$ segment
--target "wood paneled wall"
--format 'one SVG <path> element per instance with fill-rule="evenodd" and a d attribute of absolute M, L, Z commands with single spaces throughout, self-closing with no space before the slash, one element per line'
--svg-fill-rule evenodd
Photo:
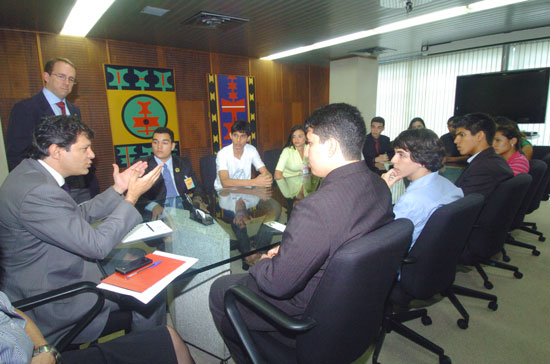
<path fill-rule="evenodd" d="M 292 126 L 303 122 L 312 111 L 329 102 L 329 68 L 258 60 L 241 57 L 140 44 L 105 40 L 99 40 L 11 30 L 0 30 L 0 115 L 5 138 L 10 110 L 15 103 L 40 91 L 43 86 L 41 75 L 44 61 L 57 56 L 71 59 L 77 67 L 77 83 L 68 99 L 80 107 L 83 119 L 96 133 L 93 146 L 96 154 L 97 174 L 102 190 L 112 184 L 112 165 L 114 158 L 102 64 L 107 63 L 125 65 L 172 68 L 175 72 L 175 81 L 182 154 L 191 159 L 195 172 L 200 175 L 199 158 L 211 153 L 211 147 L 206 85 L 206 73 L 248 75 L 256 77 L 256 95 L 258 148 L 261 154 L 266 150 L 282 147 Z"/>

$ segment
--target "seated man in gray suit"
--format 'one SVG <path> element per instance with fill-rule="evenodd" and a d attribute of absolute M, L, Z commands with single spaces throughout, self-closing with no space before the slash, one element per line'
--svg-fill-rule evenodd
<path fill-rule="evenodd" d="M 143 176 L 147 164 L 141 161 L 120 174 L 118 166 L 114 165 L 114 185 L 91 200 L 79 205 L 61 188 L 67 176 L 86 175 L 95 156 L 91 147 L 93 131 L 73 115 L 45 117 L 34 129 L 32 158 L 23 160 L 8 176 L 0 189 L 0 247 L 1 253 L 0 264 L 4 271 L 0 282 L 1 288 L 12 301 L 46 292 L 56 288 L 83 281 L 98 282 L 103 276 L 94 260 L 103 259 L 142 218 L 134 206 L 141 194 L 150 188 L 160 175 L 162 165 Z M 70 329 L 75 321 L 94 304 L 86 294 L 46 305 L 27 313 L 41 330 L 48 341 L 53 343 Z M 109 312 L 125 308 L 108 298 L 102 311 L 84 330 L 78 338 L 78 343 L 96 340 L 106 325 Z M 143 306 L 144 315 L 134 311 L 132 327 L 137 330 L 165 324 L 165 302 L 160 302 L 159 307 Z M 102 223 L 96 226 L 90 224 L 101 219 Z"/>
<path fill-rule="evenodd" d="M 324 178 L 318 190 L 299 202 L 295 207 L 284 233 L 280 247 L 273 248 L 267 254 L 263 254 L 259 262 L 250 269 L 250 274 L 222 276 L 213 283 L 210 293 L 210 307 L 216 326 L 221 333 L 236 363 L 248 362 L 239 340 L 224 311 L 224 293 L 233 283 L 247 286 L 263 298 L 291 316 L 302 316 L 322 277 L 328 263 L 337 249 L 348 242 L 393 221 L 390 191 L 382 179 L 368 169 L 367 165 L 361 161 L 361 154 L 366 135 L 366 128 L 361 114 L 355 107 L 345 104 L 331 104 L 316 110 L 306 121 L 307 138 L 309 142 L 308 158 L 313 175 Z M 241 306 L 240 311 L 250 330 L 276 331 L 273 326 L 252 312 Z"/>

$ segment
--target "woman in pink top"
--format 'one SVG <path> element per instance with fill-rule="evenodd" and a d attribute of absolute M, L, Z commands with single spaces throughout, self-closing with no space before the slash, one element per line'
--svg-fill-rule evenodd
<path fill-rule="evenodd" d="M 515 175 L 522 173 L 529 173 L 529 162 L 525 156 L 521 152 L 521 134 L 518 129 L 510 125 L 501 125 L 497 127 L 495 136 L 493 140 L 493 147 L 496 153 L 502 156 L 508 163 Z"/>

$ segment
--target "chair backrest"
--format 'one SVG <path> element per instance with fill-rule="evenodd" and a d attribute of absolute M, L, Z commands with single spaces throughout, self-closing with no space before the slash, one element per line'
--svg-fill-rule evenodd
<path fill-rule="evenodd" d="M 272 174 L 274 174 L 275 169 L 279 159 L 282 149 L 278 148 L 280 149 L 276 149 L 265 151 L 263 155 L 263 161 L 265 164 L 268 171 Z"/>
<path fill-rule="evenodd" d="M 213 155 L 209 155 L 201 157 L 199 162 L 200 164 L 200 171 L 203 188 L 206 193 L 215 193 L 214 186 L 214 182 L 216 178 L 216 154 L 211 154 Z"/>
<path fill-rule="evenodd" d="M 550 193 L 550 153 L 542 158 L 542 161 L 548 166 L 542 180 L 540 188 L 532 199 L 531 203 L 526 212 L 527 214 L 531 213 L 539 208 L 541 201 L 547 201 Z"/>
<path fill-rule="evenodd" d="M 508 232 L 515 216 L 533 178 L 528 174 L 522 173 L 499 184 L 493 193 L 488 197 L 487 201 L 474 225 L 462 256 L 462 262 L 469 264 L 476 263 L 478 258 L 488 259 L 500 251 L 505 243 Z"/>
<path fill-rule="evenodd" d="M 401 279 L 396 288 L 404 291 L 410 298 L 405 302 L 396 302 L 404 304 L 408 303 L 412 298 L 421 299 L 426 299 L 444 291 L 453 284 L 456 272 L 456 266 L 474 224 L 482 208 L 484 199 L 481 194 L 474 193 L 439 208 L 432 214 L 407 257 L 412 259 L 413 263 L 401 265 Z"/>
<path fill-rule="evenodd" d="M 545 185 L 543 186 L 542 182 L 546 173 L 547 167 L 546 163 L 541 160 L 533 159 L 529 161 L 530 167 L 529 173 L 532 177 L 532 181 L 523 200 L 522 201 L 511 226 L 511 230 L 515 229 L 520 227 L 529 208 L 535 203 L 534 200 L 537 199 L 540 205 L 540 198 L 542 195 L 542 190 L 546 189 Z"/>
<path fill-rule="evenodd" d="M 401 261 L 406 253 L 412 237 L 413 225 L 408 219 L 398 219 L 339 248 L 329 263 L 321 280 L 304 314 L 313 318 L 318 323 L 314 328 L 296 338 L 297 363 L 349 363 L 361 356 L 377 336 L 381 324 L 385 302 Z"/>

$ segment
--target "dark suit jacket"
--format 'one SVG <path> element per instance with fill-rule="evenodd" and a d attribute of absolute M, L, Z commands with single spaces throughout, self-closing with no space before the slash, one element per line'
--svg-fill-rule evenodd
<path fill-rule="evenodd" d="M 501 182 L 513 177 L 513 172 L 504 158 L 497 154 L 491 146 L 478 154 L 472 161 L 455 182 L 455 185 L 463 189 L 464 195 L 475 193 L 481 193 L 486 199 L 495 189 Z"/>
<path fill-rule="evenodd" d="M 203 190 L 200 182 L 194 172 L 191 163 L 188 158 L 172 155 L 173 175 L 174 173 L 175 184 L 178 192 L 182 197 L 184 193 L 193 193 L 202 194 Z M 164 180 L 162 174 L 152 187 L 140 197 L 139 206 L 143 206 L 152 201 L 158 201 L 161 205 L 166 197 L 166 189 Z M 153 155 L 141 160 L 148 162 L 148 166 L 145 173 L 147 173 L 156 167 L 157 163 Z M 191 177 L 196 188 L 189 190 L 187 188 L 185 182 L 185 177 Z"/>
<path fill-rule="evenodd" d="M 48 116 L 55 115 L 52 109 L 42 91 L 28 99 L 23 100 L 14 105 L 10 113 L 6 137 L 6 152 L 9 170 L 13 169 L 26 157 L 25 153 L 27 148 L 31 146 L 33 129 L 43 116 Z M 65 100 L 71 115 L 74 115 L 81 119 L 81 114 L 79 108 L 67 100 Z"/>
<path fill-rule="evenodd" d="M 348 242 L 392 221 L 394 217 L 391 204 L 391 195 L 387 186 L 379 176 L 371 172 L 363 162 L 356 162 L 333 170 L 323 181 L 319 189 L 298 203 L 295 207 L 284 233 L 278 255 L 272 259 L 262 259 L 250 269 L 250 274 L 255 280 L 260 290 L 261 295 L 284 310 L 291 304 L 293 313 L 304 310 L 323 275 L 325 268 L 337 249 Z"/>
<path fill-rule="evenodd" d="M 379 136 L 379 153 L 376 152 L 375 141 L 370 132 L 366 138 L 365 143 L 363 147 L 363 156 L 366 162 L 368 167 L 373 171 L 378 173 L 379 171 L 375 166 L 374 160 L 378 155 L 386 153 L 390 159 L 393 157 L 394 153 L 389 137 L 382 135 Z"/>

